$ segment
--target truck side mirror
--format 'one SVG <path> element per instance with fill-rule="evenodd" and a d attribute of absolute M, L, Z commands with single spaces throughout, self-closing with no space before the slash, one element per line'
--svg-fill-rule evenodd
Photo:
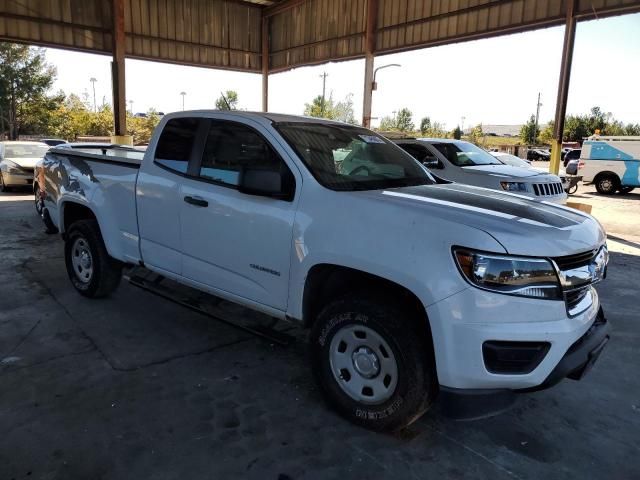
<path fill-rule="evenodd" d="M 285 200 L 291 200 L 293 197 L 293 189 L 289 187 L 290 182 L 288 182 L 287 174 L 292 175 L 288 171 L 284 173 L 271 169 L 248 167 L 244 167 L 240 172 L 239 178 L 238 191 L 245 194 L 270 197 Z"/>

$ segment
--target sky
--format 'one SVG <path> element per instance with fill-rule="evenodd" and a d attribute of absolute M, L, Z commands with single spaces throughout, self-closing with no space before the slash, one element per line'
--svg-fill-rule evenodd
<path fill-rule="evenodd" d="M 540 120 L 543 124 L 554 117 L 564 26 L 377 57 L 375 67 L 397 62 L 401 66 L 378 71 L 378 89 L 373 96 L 372 116 L 379 119 L 404 107 L 412 109 L 416 125 L 424 115 L 452 130 L 464 120 L 464 127 L 480 124 L 522 124 L 535 112 L 538 92 L 541 96 Z M 596 105 L 625 123 L 640 123 L 640 13 L 578 23 L 567 110 L 567 114 L 583 114 Z M 133 100 L 133 112 L 144 112 L 151 108 L 167 113 L 182 109 L 182 92 L 186 92 L 184 99 L 185 109 L 212 108 L 221 91 L 232 89 L 238 92 L 240 109 L 261 110 L 261 75 L 191 67 L 128 59 L 126 63 L 127 100 Z M 352 94 L 356 119 L 361 119 L 363 90 L 364 59 L 300 68 L 269 76 L 269 111 L 302 115 L 305 105 L 322 92 L 322 73 L 327 72 L 327 91 L 337 102 Z M 88 94 L 91 102 L 93 96 L 90 78 L 94 77 L 97 103 L 111 102 L 110 57 L 47 48 L 46 59 L 57 68 L 58 76 L 53 89 L 68 93 Z"/>

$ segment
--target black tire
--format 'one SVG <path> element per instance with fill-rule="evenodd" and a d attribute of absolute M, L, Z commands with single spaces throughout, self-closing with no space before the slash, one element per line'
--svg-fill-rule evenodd
<path fill-rule="evenodd" d="M 34 197 L 34 203 L 38 216 L 42 217 L 43 212 L 44 208 L 43 202 L 40 194 L 40 190 L 38 184 L 34 183 L 33 187 Z"/>
<path fill-rule="evenodd" d="M 595 179 L 594 182 L 597 192 L 604 195 L 613 195 L 620 187 L 620 181 L 617 175 L 610 173 L 598 175 Z"/>
<path fill-rule="evenodd" d="M 419 321 L 392 301 L 386 301 L 379 295 L 376 300 L 364 296 L 360 298 L 342 298 L 327 305 L 318 316 L 311 331 L 311 358 L 314 374 L 326 401 L 344 417 L 356 424 L 373 431 L 397 431 L 411 424 L 427 411 L 437 394 L 437 378 L 431 338 L 426 325 L 423 329 L 418 329 Z M 394 388 L 387 393 L 390 397 L 377 404 L 369 404 L 358 401 L 348 394 L 332 371 L 331 356 L 331 344 L 336 334 L 352 327 L 365 327 L 381 337 L 390 348 L 397 365 L 397 377 Z M 351 375 L 341 374 L 340 381 L 352 381 Z"/>
<path fill-rule="evenodd" d="M 0 192 L 7 192 L 10 190 L 9 188 L 4 182 L 3 176 L 1 172 L 0 173 Z"/>
<path fill-rule="evenodd" d="M 71 225 L 67 232 L 65 243 L 65 261 L 69 278 L 72 284 L 81 295 L 92 298 L 105 297 L 116 289 L 120 282 L 122 274 L 122 264 L 108 255 L 96 220 L 79 220 Z M 78 271 L 74 265 L 74 257 L 77 264 L 82 253 L 86 253 L 89 258 L 86 268 Z M 90 268 L 92 273 L 88 276 L 84 275 Z M 79 248 L 80 244 L 84 247 Z"/>
<path fill-rule="evenodd" d="M 636 187 L 624 186 L 622 187 L 620 187 L 618 191 L 621 194 L 626 194 L 632 192 L 635 188 Z"/>

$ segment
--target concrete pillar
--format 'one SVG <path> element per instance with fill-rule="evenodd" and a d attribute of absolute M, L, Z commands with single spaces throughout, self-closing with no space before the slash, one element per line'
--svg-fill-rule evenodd
<path fill-rule="evenodd" d="M 551 159 L 549 169 L 551 173 L 558 174 L 560 166 L 562 143 L 570 78 L 576 27 L 575 8 L 576 0 L 567 0 L 567 5 L 565 31 L 561 63 L 561 67 L 558 90 L 551 155 Z"/>
<path fill-rule="evenodd" d="M 113 57 L 111 65 L 112 69 L 112 80 L 114 123 L 114 134 L 111 139 L 112 143 L 131 145 L 133 144 L 133 140 L 132 136 L 127 135 L 126 122 L 126 100 L 125 77 L 125 41 L 124 18 L 124 0 L 112 0 L 112 13 L 113 19 L 112 40 L 112 51 Z"/>

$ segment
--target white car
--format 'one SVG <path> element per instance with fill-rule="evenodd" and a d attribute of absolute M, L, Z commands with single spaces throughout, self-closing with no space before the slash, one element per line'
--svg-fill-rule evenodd
<path fill-rule="evenodd" d="M 478 415 L 501 409 L 520 392 L 547 388 L 567 376 L 578 380 L 598 357 L 610 335 L 594 285 L 604 277 L 608 256 L 604 231 L 594 218 L 577 210 L 504 192 L 454 183 L 437 183 L 425 167 L 396 145 L 368 129 L 326 120 L 267 113 L 206 111 L 182 112 L 163 117 L 146 151 L 52 148 L 44 158 L 44 207 L 65 240 L 65 261 L 70 282 L 79 293 L 88 297 L 106 296 L 118 286 L 123 268 L 139 264 L 160 275 L 276 317 L 311 328 L 309 350 L 318 383 L 330 404 L 351 421 L 374 430 L 395 430 L 406 426 L 425 412 L 437 397 L 447 408 L 464 406 Z"/>
<path fill-rule="evenodd" d="M 33 183 L 34 173 L 34 168 L 37 161 L 42 159 L 49 148 L 49 146 L 41 142 L 17 141 L 4 141 L 0 143 L 0 191 L 5 191 L 12 187 L 28 187 Z"/>
<path fill-rule="evenodd" d="M 532 169 L 541 173 L 549 173 L 547 169 L 536 167 L 533 166 L 530 161 L 521 158 L 505 152 L 489 152 L 495 157 L 503 163 L 507 165 Z M 570 186 L 570 182 L 568 178 L 565 169 L 560 169 L 558 175 L 561 181 L 564 191 L 567 192 Z"/>
<path fill-rule="evenodd" d="M 509 192 L 534 199 L 548 201 L 562 204 L 566 203 L 567 196 L 560 178 L 547 172 L 542 172 L 526 167 L 507 165 L 500 161 L 491 154 L 480 148 L 468 142 L 459 140 L 437 138 L 398 139 L 395 142 L 415 158 L 420 161 L 438 177 L 453 182 Z"/>

